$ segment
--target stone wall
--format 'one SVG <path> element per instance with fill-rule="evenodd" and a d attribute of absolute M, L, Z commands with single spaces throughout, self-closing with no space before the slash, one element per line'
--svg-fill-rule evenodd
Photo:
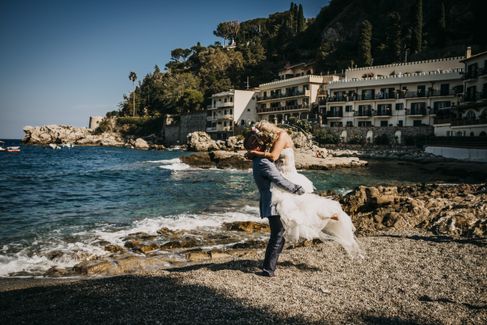
<path fill-rule="evenodd" d="M 330 130 L 341 138 L 342 142 L 347 143 L 359 139 L 361 139 L 368 143 L 374 143 L 378 137 L 385 135 L 391 143 L 403 144 L 406 137 L 421 136 L 432 136 L 434 132 L 433 126 L 409 127 L 399 127 L 329 127 Z"/>
<path fill-rule="evenodd" d="M 206 120 L 207 112 L 197 112 L 195 113 L 186 114 L 175 116 L 171 116 L 170 118 L 166 118 L 161 132 L 164 140 L 164 145 L 168 146 L 172 145 L 181 144 L 186 144 L 186 140 L 187 134 L 196 131 L 206 131 Z"/>

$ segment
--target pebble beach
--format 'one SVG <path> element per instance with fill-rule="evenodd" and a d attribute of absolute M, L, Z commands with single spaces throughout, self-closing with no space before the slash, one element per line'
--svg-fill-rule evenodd
<path fill-rule="evenodd" d="M 221 323 L 252 324 L 260 323 L 295 324 L 485 324 L 487 320 L 487 242 L 483 239 L 453 239 L 448 237 L 417 233 L 386 233 L 359 238 L 367 256 L 364 260 L 351 260 L 337 243 L 329 242 L 284 250 L 279 262 L 277 277 L 269 278 L 256 275 L 263 257 L 263 249 L 250 250 L 245 256 L 219 262 L 194 264 L 183 267 L 136 274 L 108 277 L 49 279 L 5 278 L 0 280 L 0 307 L 4 324 L 38 323 L 106 323 L 217 324 Z"/>

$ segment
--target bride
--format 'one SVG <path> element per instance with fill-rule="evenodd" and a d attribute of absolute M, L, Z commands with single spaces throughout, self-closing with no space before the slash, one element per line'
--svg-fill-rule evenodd
<path fill-rule="evenodd" d="M 302 186 L 305 190 L 306 194 L 299 196 L 292 194 L 274 186 L 271 189 L 273 203 L 278 211 L 285 229 L 285 237 L 287 242 L 295 242 L 301 238 L 309 240 L 316 238 L 323 239 L 332 239 L 339 243 L 353 257 L 364 257 L 354 234 L 355 229 L 349 216 L 343 211 L 339 202 L 313 194 L 314 188 L 313 183 L 305 176 L 296 171 L 294 157 L 294 143 L 286 131 L 267 121 L 260 121 L 255 126 L 255 131 L 265 140 L 271 143 L 270 152 L 265 152 L 253 150 L 249 154 L 267 158 L 275 162 L 277 167 L 284 177 L 295 184 Z"/>

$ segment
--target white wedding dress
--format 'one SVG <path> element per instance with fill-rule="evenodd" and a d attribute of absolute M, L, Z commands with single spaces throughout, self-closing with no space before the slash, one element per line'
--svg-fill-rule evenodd
<path fill-rule="evenodd" d="M 282 150 L 280 157 L 276 162 L 277 167 L 284 177 L 295 184 L 302 186 L 305 189 L 306 193 L 302 195 L 298 195 L 287 192 L 275 186 L 271 186 L 272 196 L 272 200 L 275 205 L 285 229 L 285 237 L 288 242 L 296 242 L 301 238 L 309 240 L 317 238 L 324 240 L 329 239 L 334 240 L 343 246 L 346 251 L 353 257 L 362 257 L 363 255 L 358 243 L 354 234 L 355 229 L 350 218 L 342 209 L 340 203 L 334 200 L 328 199 L 312 193 L 314 189 L 313 183 L 305 176 L 298 173 L 295 167 L 294 151 L 291 147 Z"/>

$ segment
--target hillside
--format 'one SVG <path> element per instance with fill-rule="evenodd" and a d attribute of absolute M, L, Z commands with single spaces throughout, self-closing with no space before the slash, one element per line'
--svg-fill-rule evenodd
<path fill-rule="evenodd" d="M 201 110 L 208 102 L 212 94 L 234 88 L 239 90 L 276 79 L 277 71 L 288 63 L 312 62 L 315 66 L 315 73 L 338 73 L 350 66 L 359 66 L 463 55 L 467 46 L 471 46 L 474 53 L 487 49 L 487 38 L 483 34 L 482 15 L 483 11 L 482 0 L 331 0 L 328 5 L 324 6 L 316 18 L 304 19 L 303 6 L 291 3 L 289 11 L 273 13 L 266 18 L 257 18 L 242 22 L 230 21 L 218 23 L 213 33 L 224 41 L 207 46 L 198 43 L 190 48 L 178 48 L 171 51 L 171 58 L 163 71 L 156 65 L 153 72 L 148 74 L 137 84 L 135 91 L 125 96 L 118 112 L 110 112 L 109 115 L 122 115 L 155 116 L 168 113 L 177 113 Z"/>

